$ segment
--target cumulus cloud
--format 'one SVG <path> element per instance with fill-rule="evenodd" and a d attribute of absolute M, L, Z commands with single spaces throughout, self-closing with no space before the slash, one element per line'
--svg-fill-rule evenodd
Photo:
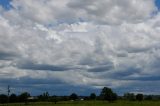
<path fill-rule="evenodd" d="M 79 87 L 82 88 L 81 94 L 86 93 L 88 89 L 96 90 L 105 86 L 111 87 L 120 92 L 138 91 L 145 92 L 149 89 L 154 89 L 154 93 L 159 91 L 157 85 L 160 80 L 158 75 L 160 74 L 159 70 L 160 46 L 160 39 L 159 35 L 160 31 L 160 15 L 155 5 L 153 0 L 105 0 L 95 1 L 97 0 L 83 0 L 79 1 L 71 0 L 62 0 L 58 1 L 48 0 L 12 0 L 9 4 L 13 7 L 7 10 L 0 8 L 0 78 L 1 86 L 4 86 L 9 84 L 13 86 L 17 89 L 21 88 L 32 92 L 38 90 L 37 93 L 48 90 L 55 85 L 55 89 L 59 89 L 60 86 L 68 88 L 68 93 L 74 91 Z M 151 84 L 146 90 L 140 85 L 144 85 Z M 46 89 L 42 86 L 47 84 Z M 150 83 L 154 81 L 156 84 Z M 138 88 L 134 88 L 136 84 Z M 156 12 L 158 14 L 152 14 Z M 67 94 L 67 91 L 63 93 Z"/>
<path fill-rule="evenodd" d="M 85 20 L 96 22 L 104 24 L 119 24 L 123 22 L 131 22 L 136 23 L 134 22 L 139 22 L 146 19 L 150 17 L 152 13 L 156 10 L 153 0 L 140 0 L 142 1 L 134 0 L 130 1 L 126 0 L 120 0 L 122 1 L 116 0 L 102 0 L 98 2 L 95 0 L 87 0 L 78 1 L 72 0 L 72 1 L 68 3 L 68 6 L 76 11 L 81 11 L 80 17 L 82 14 L 85 18 Z M 77 16 L 79 14 L 78 12 Z"/>

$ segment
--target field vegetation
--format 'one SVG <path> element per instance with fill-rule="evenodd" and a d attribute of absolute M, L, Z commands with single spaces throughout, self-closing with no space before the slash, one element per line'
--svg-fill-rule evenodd
<path fill-rule="evenodd" d="M 27 104 L 21 103 L 17 103 L 1 104 L 0 106 L 160 106 L 160 101 L 140 101 L 142 102 L 136 101 L 129 101 L 119 100 L 114 102 L 100 101 L 63 101 L 59 102 L 56 104 L 52 102 L 37 102 L 33 103 L 33 102 Z"/>
<path fill-rule="evenodd" d="M 142 94 L 126 93 L 122 96 L 118 96 L 115 92 L 113 92 L 111 88 L 105 87 L 101 90 L 101 91 L 99 95 L 97 95 L 94 93 L 92 93 L 88 96 L 79 96 L 75 93 L 70 94 L 72 95 L 66 96 L 58 96 L 54 95 L 50 96 L 48 92 L 45 92 L 40 95 L 36 96 L 31 96 L 28 92 L 24 92 L 19 95 L 13 94 L 10 95 L 8 91 L 8 94 L 9 95 L 1 94 L 0 97 L 0 106 L 40 106 L 160 106 L 160 96 L 158 95 L 146 95 Z M 7 90 L 9 91 L 11 90 Z"/>

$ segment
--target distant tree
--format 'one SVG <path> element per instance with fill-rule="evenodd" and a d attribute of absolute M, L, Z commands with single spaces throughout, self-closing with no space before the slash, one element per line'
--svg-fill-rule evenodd
<path fill-rule="evenodd" d="M 23 92 L 25 93 L 21 93 L 18 98 L 19 98 L 19 102 L 23 102 L 27 103 L 27 101 L 28 103 L 27 98 L 31 96 L 30 95 L 28 92 Z"/>
<path fill-rule="evenodd" d="M 136 100 L 141 101 L 143 100 L 143 94 L 137 94 L 136 96 Z"/>
<path fill-rule="evenodd" d="M 96 98 L 96 94 L 95 93 L 91 93 L 90 95 L 90 99 L 93 100 L 97 99 Z"/>
<path fill-rule="evenodd" d="M 76 93 L 72 93 L 70 96 L 70 100 L 74 100 L 78 99 L 78 97 Z"/>
<path fill-rule="evenodd" d="M 38 100 L 41 101 L 49 101 L 49 93 L 48 92 L 44 92 L 43 94 L 38 96 Z"/>
<path fill-rule="evenodd" d="M 152 95 L 148 95 L 143 99 L 148 100 L 152 100 L 153 99 Z"/>
<path fill-rule="evenodd" d="M 109 100 L 110 99 L 113 92 L 112 91 L 110 88 L 104 87 L 101 92 L 100 95 L 100 97 L 104 100 Z"/>
<path fill-rule="evenodd" d="M 49 97 L 49 93 L 48 92 L 44 92 L 43 95 L 44 97 L 48 98 Z"/>
<path fill-rule="evenodd" d="M 17 98 L 16 94 L 11 94 L 9 98 L 9 102 L 13 103 L 17 102 Z"/>
<path fill-rule="evenodd" d="M 115 93 L 113 93 L 112 97 L 112 101 L 114 101 L 118 99 L 118 95 Z"/>
<path fill-rule="evenodd" d="M 56 105 L 58 101 L 58 97 L 55 95 L 51 97 L 52 103 L 53 101 Z"/>
<path fill-rule="evenodd" d="M 45 101 L 43 99 L 43 95 L 38 95 L 40 96 L 36 96 L 38 97 L 38 101 Z"/>
<path fill-rule="evenodd" d="M 3 94 L 1 94 L 0 97 L 0 103 L 7 103 L 8 101 L 8 96 Z"/>
<path fill-rule="evenodd" d="M 111 102 L 112 101 L 116 100 L 117 98 L 117 94 L 113 92 L 111 88 L 105 87 L 104 87 L 101 92 L 100 95 L 101 99 L 106 100 Z"/>
<path fill-rule="evenodd" d="M 85 95 L 84 100 L 89 100 L 90 99 L 87 95 L 86 97 Z"/>
<path fill-rule="evenodd" d="M 49 93 L 48 92 L 44 92 L 43 95 L 44 100 L 47 101 L 48 101 L 49 97 Z"/>
<path fill-rule="evenodd" d="M 61 99 L 59 100 L 64 101 L 68 101 L 69 99 L 69 97 L 67 96 L 61 96 Z"/>
<path fill-rule="evenodd" d="M 135 93 L 126 93 L 125 92 L 124 97 L 126 100 L 134 101 L 136 98 L 134 94 Z"/>

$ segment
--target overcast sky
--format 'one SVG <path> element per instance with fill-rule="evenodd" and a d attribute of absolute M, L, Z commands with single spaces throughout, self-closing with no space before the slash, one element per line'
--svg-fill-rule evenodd
<path fill-rule="evenodd" d="M 34 95 L 40 94 L 47 90 L 50 94 L 63 95 L 67 95 L 73 92 L 75 92 L 80 95 L 88 95 L 92 92 L 99 93 L 101 88 L 105 86 L 112 88 L 119 94 L 122 94 L 126 92 L 130 92 L 150 94 L 160 94 L 160 23 L 159 0 L 155 1 L 156 0 L 11 0 L 0 0 L 0 93 L 6 93 L 7 84 L 11 86 L 11 93 L 19 93 L 27 91 Z"/>

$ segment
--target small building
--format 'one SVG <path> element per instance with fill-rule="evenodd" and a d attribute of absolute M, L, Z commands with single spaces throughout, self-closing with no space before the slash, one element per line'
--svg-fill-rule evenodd
<path fill-rule="evenodd" d="M 31 102 L 33 102 L 37 100 L 39 98 L 32 96 L 30 97 L 28 97 L 27 100 Z"/>

